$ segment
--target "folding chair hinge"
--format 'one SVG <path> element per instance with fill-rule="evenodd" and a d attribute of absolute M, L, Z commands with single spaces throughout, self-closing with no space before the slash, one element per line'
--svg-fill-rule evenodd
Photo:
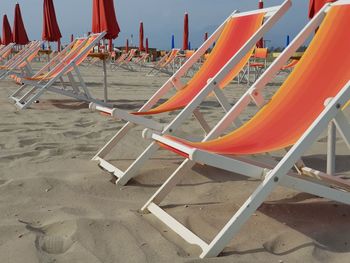
<path fill-rule="evenodd" d="M 142 137 L 147 140 L 152 140 L 152 136 L 153 134 L 162 135 L 161 132 L 157 131 L 147 128 L 145 128 L 142 132 Z"/>

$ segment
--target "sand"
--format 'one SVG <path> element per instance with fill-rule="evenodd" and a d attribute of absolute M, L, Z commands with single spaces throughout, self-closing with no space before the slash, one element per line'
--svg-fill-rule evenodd
<path fill-rule="evenodd" d="M 121 187 L 114 184 L 115 179 L 90 160 L 96 152 L 124 123 L 89 111 L 86 104 L 53 94 L 46 93 L 33 108 L 25 111 L 18 111 L 7 98 L 18 86 L 11 81 L 0 81 L 0 262 L 212 262 L 349 262 L 350 250 L 350 207 L 302 193 L 282 188 L 278 188 L 243 227 L 237 236 L 217 259 L 198 260 L 199 247 L 189 245 L 157 220 L 151 214 L 143 215 L 138 211 L 146 201 L 166 179 L 182 160 L 178 155 L 163 151 L 153 158 L 127 186 Z M 164 208 L 205 240 L 210 241 L 260 182 L 214 168 L 197 165 L 191 170 L 187 171 L 181 184 L 173 190 L 163 203 Z M 156 77 L 145 77 L 145 72 L 130 72 L 118 70 L 108 74 L 109 96 L 120 108 L 134 110 L 139 108 L 168 77 L 162 74 Z M 128 138 L 129 143 L 123 143 L 110 159 L 125 168 L 147 142 L 140 138 L 141 127 L 134 130 Z M 82 67 L 82 73 L 93 94 L 101 98 L 103 93 L 101 67 Z M 306 162 L 316 168 L 324 169 L 326 139 L 324 134 L 306 155 Z M 349 154 L 340 138 L 338 144 L 337 172 L 350 174 Z M 202 108 L 211 125 L 215 124 L 223 113 L 217 109 L 218 104 L 210 98 Z M 202 132 L 191 118 L 179 133 L 199 136 Z M 226 93 L 230 100 L 234 101 L 246 90 L 246 85 L 232 85 Z M 270 94 L 286 75 L 282 73 L 267 90 Z M 155 117 L 164 122 L 175 116 L 166 114 Z M 252 105 L 246 113 L 246 119 L 254 113 Z"/>

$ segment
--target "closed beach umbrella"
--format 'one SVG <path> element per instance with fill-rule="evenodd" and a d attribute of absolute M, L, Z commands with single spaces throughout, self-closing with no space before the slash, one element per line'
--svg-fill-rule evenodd
<path fill-rule="evenodd" d="M 171 40 L 171 49 L 174 49 L 175 47 L 175 37 L 173 33 Z"/>
<path fill-rule="evenodd" d="M 286 47 L 289 46 L 290 42 L 290 37 L 291 36 L 287 35 L 286 42 Z"/>
<path fill-rule="evenodd" d="M 259 48 L 263 48 L 264 46 L 264 42 L 262 37 L 256 44 L 256 46 Z M 259 9 L 263 9 L 264 7 L 264 5 L 263 0 L 259 0 L 258 7 Z"/>
<path fill-rule="evenodd" d="M 144 32 L 143 23 L 141 20 L 139 30 L 139 51 L 143 51 L 145 50 L 143 42 L 144 42 Z"/>
<path fill-rule="evenodd" d="M 188 50 L 191 50 L 191 42 L 189 40 L 188 46 Z"/>
<path fill-rule="evenodd" d="M 60 48 L 60 40 L 62 36 L 57 22 L 54 5 L 52 0 L 44 0 L 43 11 L 43 23 L 42 40 L 44 40 L 50 42 L 58 42 L 58 51 Z"/>
<path fill-rule="evenodd" d="M 148 38 L 146 38 L 145 43 L 145 52 L 148 53 L 149 53 L 149 45 Z"/>
<path fill-rule="evenodd" d="M 126 39 L 125 52 L 127 53 L 129 50 L 129 41 L 130 40 Z"/>
<path fill-rule="evenodd" d="M 74 40 L 74 35 L 72 33 L 71 36 L 70 41 L 73 42 Z"/>
<path fill-rule="evenodd" d="M 21 45 L 25 45 L 30 42 L 29 41 L 26 31 L 23 21 L 19 4 L 17 3 L 15 7 L 14 19 L 13 30 L 13 40 L 16 44 Z"/>
<path fill-rule="evenodd" d="M 308 14 L 310 19 L 313 18 L 316 13 L 327 3 L 335 2 L 337 0 L 310 0 L 309 3 L 309 12 Z"/>
<path fill-rule="evenodd" d="M 208 32 L 205 32 L 204 37 L 204 43 L 208 38 Z"/>
<path fill-rule="evenodd" d="M 117 38 L 120 32 L 120 28 L 117 21 L 114 4 L 114 0 L 93 0 L 93 5 L 92 28 L 92 32 L 97 33 L 106 32 L 105 39 L 113 39 Z M 112 49 L 112 45 L 110 45 L 110 52 Z"/>
<path fill-rule="evenodd" d="M 117 21 L 116 16 L 114 4 L 114 0 L 93 0 L 92 29 L 92 33 L 97 33 L 106 32 L 105 38 L 111 40 L 117 38 L 120 32 L 120 28 Z M 104 101 L 106 102 L 108 101 L 107 94 L 107 83 L 106 62 L 104 58 L 103 62 L 104 84 Z M 111 53 L 112 49 L 112 44 L 110 40 L 109 50 Z"/>
<path fill-rule="evenodd" d="M 184 18 L 184 23 L 183 40 L 183 45 L 182 49 L 184 50 L 188 50 L 189 46 L 188 48 L 189 36 L 189 23 L 188 14 L 186 11 Z"/>
<path fill-rule="evenodd" d="M 3 19 L 2 37 L 2 43 L 3 45 L 7 45 L 14 41 L 12 39 L 12 34 L 10 25 L 6 14 L 5 16 L 4 14 Z"/>
<path fill-rule="evenodd" d="M 114 4 L 114 0 L 93 0 L 93 5 L 92 28 L 92 32 L 97 33 L 106 32 L 105 38 L 111 40 L 117 38 L 120 32 L 120 28 L 117 21 L 116 16 Z M 112 52 L 112 44 L 109 40 L 109 51 Z"/>

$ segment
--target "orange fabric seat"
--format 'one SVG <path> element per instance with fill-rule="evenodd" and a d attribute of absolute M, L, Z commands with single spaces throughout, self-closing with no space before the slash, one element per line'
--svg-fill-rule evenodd
<path fill-rule="evenodd" d="M 350 52 L 346 52 L 350 45 L 350 36 L 349 32 L 350 20 L 350 5 L 333 6 L 326 16 L 313 40 L 295 68 L 269 102 L 251 119 L 239 128 L 224 136 L 210 141 L 196 143 L 181 140 L 174 137 L 168 136 L 174 140 L 191 147 L 209 151 L 214 153 L 234 155 L 243 154 L 254 154 L 273 151 L 293 145 L 320 114 L 324 109 L 324 103 L 327 98 L 336 96 L 350 79 Z M 177 152 L 181 154 L 178 150 L 170 149 Z"/>
<path fill-rule="evenodd" d="M 208 80 L 216 75 L 220 71 L 233 55 L 237 53 L 240 49 L 261 26 L 264 18 L 265 13 L 261 13 L 244 16 L 240 16 L 232 18 L 228 21 L 221 34 L 215 46 L 210 54 L 199 70 L 187 84 L 172 97 L 162 104 L 146 112 L 134 112 L 135 115 L 145 115 L 156 114 L 175 110 L 183 108 L 206 86 Z M 247 53 L 245 57 L 229 72 L 224 80 L 219 84 L 220 88 L 224 88 L 240 71 L 247 62 L 253 51 Z"/>
<path fill-rule="evenodd" d="M 291 62 L 287 64 L 280 69 L 283 70 L 284 70 L 295 67 L 299 61 L 298 59 L 293 59 L 290 61 Z"/>

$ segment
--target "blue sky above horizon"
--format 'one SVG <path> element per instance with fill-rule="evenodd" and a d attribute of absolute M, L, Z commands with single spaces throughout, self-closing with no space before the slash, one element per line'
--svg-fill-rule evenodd
<path fill-rule="evenodd" d="M 169 49 L 171 44 L 171 35 L 175 34 L 176 47 L 181 47 L 182 42 L 183 17 L 185 12 L 189 12 L 190 34 L 190 39 L 192 47 L 197 47 L 201 44 L 205 32 L 212 33 L 233 10 L 237 9 L 241 11 L 256 9 L 258 4 L 258 0 L 146 0 L 114 0 L 115 4 L 118 22 L 122 31 L 119 36 L 114 42 L 116 46 L 124 45 L 126 38 L 130 38 L 133 33 L 133 44 L 138 45 L 138 30 L 140 20 L 144 22 L 145 35 L 149 38 L 150 46 L 163 49 Z M 58 21 L 63 37 L 63 42 L 68 42 L 71 34 L 79 36 L 91 30 L 92 0 L 56 0 L 54 2 Z M 292 39 L 308 21 L 307 17 L 308 5 L 309 0 L 294 0 L 292 8 L 288 12 L 264 38 L 272 41 L 268 43 L 269 47 L 285 46 L 287 33 Z M 24 22 L 30 39 L 41 39 L 42 17 L 42 10 L 43 0 L 1 0 L 0 7 L 0 12 L 7 15 L 12 25 L 13 21 L 13 15 L 16 2 L 20 3 Z M 265 7 L 272 6 L 282 3 L 284 0 L 264 0 Z"/>

